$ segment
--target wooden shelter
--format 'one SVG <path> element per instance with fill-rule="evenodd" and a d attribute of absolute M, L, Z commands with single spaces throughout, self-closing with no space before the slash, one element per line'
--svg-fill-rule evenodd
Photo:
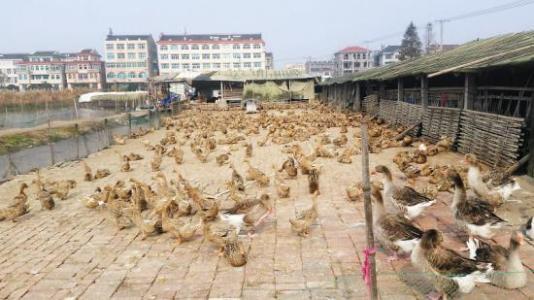
<path fill-rule="evenodd" d="M 455 141 L 455 146 L 460 153 L 473 153 L 494 168 L 511 166 L 534 149 L 534 115 L 532 107 L 534 100 L 534 31 L 499 36 L 470 42 L 450 51 L 425 56 L 327 81 L 323 85 L 321 100 L 378 116 L 394 124 L 412 125 L 421 122 L 421 135 L 436 142 L 441 136 L 451 136 Z M 529 174 L 534 177 L 534 159 L 530 160 Z"/>

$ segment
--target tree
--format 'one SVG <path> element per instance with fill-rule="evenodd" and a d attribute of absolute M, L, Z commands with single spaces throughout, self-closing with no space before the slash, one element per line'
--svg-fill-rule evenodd
<path fill-rule="evenodd" d="M 403 39 L 401 43 L 399 59 L 404 60 L 421 56 L 422 50 L 421 51 L 422 44 L 417 33 L 417 30 L 412 21 L 410 23 L 404 35 Z"/>

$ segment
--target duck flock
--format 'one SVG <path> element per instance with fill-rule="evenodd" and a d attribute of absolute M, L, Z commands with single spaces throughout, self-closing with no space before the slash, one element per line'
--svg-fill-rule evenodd
<path fill-rule="evenodd" d="M 198 238 L 206 239 L 233 267 L 247 264 L 247 251 L 242 236 L 260 234 L 266 218 L 273 218 L 277 201 L 284 201 L 296 192 L 291 190 L 290 182 L 300 177 L 307 177 L 310 205 L 290 219 L 276 222 L 289 222 L 293 231 L 303 238 L 313 234 L 313 228 L 321 214 L 318 206 L 323 170 L 333 164 L 352 164 L 354 157 L 361 153 L 361 124 L 364 120 L 361 114 L 338 111 L 325 105 L 311 104 L 295 110 L 280 106 L 250 116 L 241 111 L 185 111 L 177 116 L 163 119 L 162 123 L 165 134 L 158 144 L 143 140 L 145 151 L 141 153 L 121 153 L 115 149 L 120 169 L 93 169 L 87 161 L 81 161 L 80 181 L 45 178 L 37 171 L 31 183 L 21 183 L 19 192 L 7 206 L 0 209 L 0 221 L 18 221 L 30 211 L 34 199 L 39 201 L 42 209 L 53 210 L 57 201 L 68 200 L 81 181 L 93 184 L 94 192 L 80 198 L 84 205 L 96 213 L 105 215 L 110 225 L 122 229 L 136 227 L 142 239 L 165 233 L 179 244 Z M 457 290 L 468 294 L 478 282 L 489 283 L 507 289 L 521 288 L 527 284 L 527 275 L 518 251 L 526 239 L 534 239 L 532 218 L 522 227 L 512 232 L 509 245 L 499 245 L 492 238 L 498 231 L 511 226 L 498 215 L 498 210 L 520 186 L 512 179 L 492 180 L 474 154 L 467 154 L 463 163 L 444 165 L 430 163 L 428 157 L 451 150 L 453 140 L 445 136 L 436 144 L 403 134 L 407 127 L 389 125 L 379 118 L 365 118 L 369 128 L 369 151 L 376 154 L 387 148 L 404 147 L 393 157 L 393 162 L 403 174 L 404 184 L 399 185 L 390 168 L 384 165 L 377 165 L 372 172 L 372 190 L 375 238 L 391 255 L 388 259 L 407 258 L 416 267 L 432 276 L 436 290 L 445 296 Z M 458 225 L 467 232 L 465 255 L 448 248 L 444 242 L 443 233 L 435 229 L 422 229 L 414 222 L 430 207 L 436 203 L 437 192 L 450 192 L 450 212 Z M 198 179 L 188 178 L 179 170 L 187 161 L 186 157 L 193 157 L 201 163 L 207 172 L 230 173 L 224 186 L 215 187 L 218 192 L 210 194 Z M 272 155 L 280 158 L 280 164 L 264 170 L 254 164 L 254 149 L 271 144 L 280 145 Z M 345 188 L 348 202 L 362 201 L 362 183 L 357 182 Z M 151 181 L 142 180 L 129 174 L 141 165 L 150 166 Z M 125 145 L 128 139 L 141 139 L 152 130 L 139 130 L 126 137 L 114 137 L 116 144 Z M 112 184 L 101 184 L 101 179 L 117 173 L 125 175 Z M 419 191 L 411 187 L 421 178 L 426 178 L 426 187 Z M 171 165 L 175 175 L 171 179 L 160 169 Z M 236 161 L 234 152 L 244 151 L 244 160 Z M 35 187 L 35 193 L 28 193 L 30 186 Z M 185 156 L 187 150 L 194 155 Z"/>

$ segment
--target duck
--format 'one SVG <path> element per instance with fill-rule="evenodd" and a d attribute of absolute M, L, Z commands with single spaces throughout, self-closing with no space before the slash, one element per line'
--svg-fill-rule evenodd
<path fill-rule="evenodd" d="M 443 299 L 447 297 L 447 291 L 443 290 L 443 281 L 452 281 L 462 293 L 470 293 L 474 288 L 476 283 L 488 283 L 492 280 L 488 279 L 494 271 L 490 263 L 479 262 L 463 256 L 453 250 L 443 246 L 443 237 L 442 233 L 435 229 L 431 229 L 424 232 L 419 242 L 412 252 L 411 259 L 414 265 L 429 271 L 434 275 L 434 283 L 439 291 L 443 293 Z"/>
<path fill-rule="evenodd" d="M 96 173 L 95 173 L 94 177 L 95 181 L 96 179 L 100 179 L 108 176 L 111 175 L 111 171 L 108 169 L 97 169 Z"/>
<path fill-rule="evenodd" d="M 300 237 L 305 237 L 309 235 L 310 227 L 317 218 L 318 217 L 317 204 L 317 200 L 318 192 L 315 192 L 312 196 L 312 200 L 313 204 L 310 208 L 298 213 L 295 219 L 289 219 L 291 226 L 292 230 L 296 232 Z"/>
<path fill-rule="evenodd" d="M 448 172 L 449 179 L 453 182 L 455 189 L 451 206 L 452 211 L 457 222 L 461 224 L 465 224 L 471 236 L 472 235 L 476 235 L 488 239 L 494 235 L 494 230 L 499 228 L 506 222 L 502 219 L 494 214 L 494 208 L 487 202 L 475 197 L 467 197 L 465 186 L 460 176 L 456 171 L 451 169 Z"/>
<path fill-rule="evenodd" d="M 363 194 L 363 186 L 362 182 L 358 182 L 354 184 L 353 184 L 346 188 L 346 192 L 348 200 L 352 201 L 356 201 L 361 200 L 361 198 Z"/>
<path fill-rule="evenodd" d="M 203 228 L 204 239 L 211 243 L 219 249 L 217 251 L 221 256 L 224 251 L 225 242 L 225 238 L 228 237 L 231 232 L 236 232 L 237 234 L 238 229 L 234 226 L 230 224 L 223 221 L 215 221 L 215 222 L 204 220 L 206 219 L 201 219 L 201 221 Z"/>
<path fill-rule="evenodd" d="M 400 188 L 394 185 L 391 171 L 385 166 L 379 165 L 375 167 L 375 172 L 383 174 L 384 198 L 388 199 L 410 220 L 418 216 L 428 207 L 434 204 L 435 200 L 431 199 L 408 186 Z"/>
<path fill-rule="evenodd" d="M 289 158 L 285 161 L 284 162 L 281 167 L 278 171 L 279 172 L 285 171 L 288 177 L 293 178 L 295 178 L 298 174 L 298 170 L 296 166 L 295 159 L 291 157 L 287 157 Z"/>
<path fill-rule="evenodd" d="M 390 260 L 398 259 L 398 254 L 410 254 L 412 250 L 419 242 L 424 232 L 419 228 L 411 223 L 412 222 L 400 214 L 395 214 L 387 213 L 385 209 L 381 192 L 376 186 L 372 186 L 372 196 L 376 203 L 375 210 L 373 214 L 375 235 L 377 239 L 383 246 L 393 250 L 394 256 Z"/>
<path fill-rule="evenodd" d="M 524 238 L 522 233 L 516 231 L 511 234 L 508 248 L 495 244 L 490 244 L 471 237 L 466 243 L 469 250 L 469 255 L 471 259 L 482 262 L 491 263 L 495 271 L 490 276 L 491 283 L 499 287 L 507 289 L 514 289 L 526 286 L 527 282 L 527 274 L 521 260 L 519 253 L 519 248 L 524 242 Z"/>
<path fill-rule="evenodd" d="M 236 232 L 231 230 L 228 235 L 224 240 L 223 253 L 224 258 L 234 267 L 241 267 L 247 263 L 247 252 L 244 245 L 242 241 L 240 241 Z"/>
<path fill-rule="evenodd" d="M 534 241 L 534 217 L 531 216 L 524 225 L 523 227 L 523 231 L 526 237 Z"/>
<path fill-rule="evenodd" d="M 29 187 L 27 183 L 22 183 L 19 188 L 19 194 L 16 195 L 13 199 L 13 204 L 10 206 L 16 206 L 20 204 L 21 203 L 26 203 L 28 200 L 28 196 L 26 193 L 26 191 Z"/>
<path fill-rule="evenodd" d="M 231 181 L 237 189 L 237 190 L 241 191 L 245 191 L 245 187 L 243 177 L 238 173 L 232 163 L 230 166 L 231 170 L 232 168 Z"/>
<path fill-rule="evenodd" d="M 272 214 L 274 210 L 271 201 L 269 194 L 262 194 L 259 199 L 258 203 L 254 202 L 256 201 L 250 202 L 253 206 L 245 213 L 219 213 L 219 219 L 235 227 L 238 232 L 243 228 L 245 228 L 253 230 L 261 224 L 268 216 Z"/>
<path fill-rule="evenodd" d="M 289 198 L 290 194 L 290 186 L 285 183 L 279 174 L 280 173 L 275 173 L 275 185 L 277 190 L 277 194 L 279 198 Z"/>

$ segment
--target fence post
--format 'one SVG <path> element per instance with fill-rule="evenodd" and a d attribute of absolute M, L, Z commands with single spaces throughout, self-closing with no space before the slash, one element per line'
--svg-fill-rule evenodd
<path fill-rule="evenodd" d="M 397 102 L 402 102 L 404 99 L 404 83 L 402 78 L 398 78 L 400 79 L 397 79 Z"/>
<path fill-rule="evenodd" d="M 361 86 L 359 82 L 356 82 L 355 85 L 355 94 L 354 107 L 355 111 L 360 112 L 361 110 Z"/>
<path fill-rule="evenodd" d="M 78 161 L 80 158 L 80 138 L 79 125 L 77 122 L 74 126 L 75 130 L 76 140 L 76 157 Z"/>
<path fill-rule="evenodd" d="M 465 73 L 464 94 L 464 100 L 463 107 L 458 107 L 463 109 L 466 110 L 469 108 L 469 103 L 473 101 L 477 94 L 476 89 L 475 75 L 470 73 Z"/>
<path fill-rule="evenodd" d="M 48 143 L 50 151 L 51 159 L 51 165 L 54 165 L 55 163 L 55 156 L 53 143 L 51 140 L 51 122 L 49 118 L 48 121 L 48 131 L 47 129 L 48 137 Z"/>
<path fill-rule="evenodd" d="M 109 122 L 107 118 L 105 118 L 104 121 L 104 131 L 107 138 L 107 146 L 111 146 L 112 142 L 111 133 L 109 127 Z"/>
<path fill-rule="evenodd" d="M 131 113 L 128 113 L 128 134 L 129 138 L 131 136 L 132 128 L 132 118 Z"/>
<path fill-rule="evenodd" d="M 422 75 L 421 80 L 421 102 L 423 110 L 425 112 L 428 106 L 428 87 L 429 89 L 428 83 L 428 79 L 427 75 Z"/>

